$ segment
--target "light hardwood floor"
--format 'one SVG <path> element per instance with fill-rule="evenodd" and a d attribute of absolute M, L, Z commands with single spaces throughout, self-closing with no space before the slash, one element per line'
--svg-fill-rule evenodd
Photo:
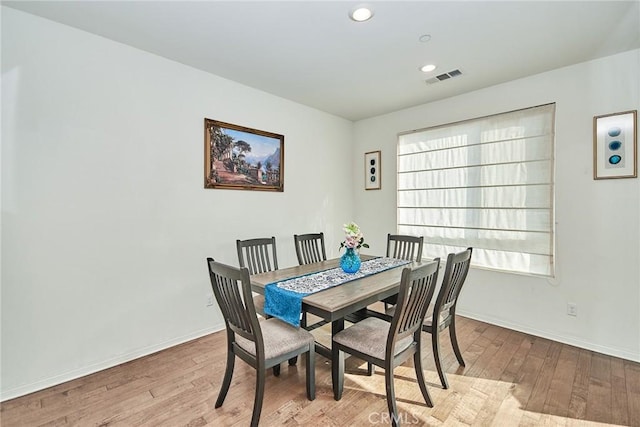
<path fill-rule="evenodd" d="M 555 426 L 616 425 L 640 426 L 640 364 L 600 354 L 458 316 L 458 337 L 467 367 L 459 367 L 451 349 L 447 333 L 442 334 L 444 364 L 451 387 L 447 390 L 441 389 L 432 358 L 429 335 L 424 335 L 423 357 L 426 378 L 435 407 L 429 408 L 424 404 L 411 366 L 396 367 L 396 394 L 403 425 Z M 247 426 L 251 420 L 256 371 L 237 360 L 233 381 L 224 405 L 217 410 L 213 407 L 224 372 L 225 350 L 225 331 L 216 333 L 104 371 L 2 403 L 0 423 L 3 427 L 18 426 Z M 355 359 L 349 359 L 343 398 L 337 403 L 332 397 L 330 367 L 327 360 L 320 356 L 316 358 L 317 399 L 312 402 L 306 401 L 304 368 L 283 365 L 280 377 L 268 375 L 260 426 L 354 426 L 389 425 L 384 390 L 384 374 L 379 370 L 371 377 L 357 373 L 363 366 Z"/>

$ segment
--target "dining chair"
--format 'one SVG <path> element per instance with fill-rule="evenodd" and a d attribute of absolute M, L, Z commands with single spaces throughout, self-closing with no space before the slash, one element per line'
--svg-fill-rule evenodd
<path fill-rule="evenodd" d="M 258 238 L 243 240 L 236 240 L 239 267 L 247 267 L 251 275 L 264 273 L 278 269 L 276 246 L 275 236 L 270 238 Z M 254 305 L 258 313 L 265 316 L 264 309 L 264 295 L 256 295 L 254 298 Z"/>
<path fill-rule="evenodd" d="M 259 274 L 279 269 L 278 268 L 276 245 L 276 240 L 274 236 L 270 238 L 256 238 L 244 240 L 236 240 L 239 267 L 247 267 L 250 275 Z M 253 302 L 257 313 L 264 317 L 268 317 L 264 311 L 265 297 L 261 294 L 253 296 Z M 280 366 L 278 365 L 273 367 L 273 372 L 276 377 L 280 372 Z M 297 364 L 297 356 L 288 361 L 291 366 Z"/>
<path fill-rule="evenodd" d="M 294 237 L 294 244 L 299 265 L 304 265 L 327 260 L 324 239 L 324 232 L 318 233 L 311 233 L 299 235 L 295 234 Z M 307 321 L 307 313 L 303 311 L 301 321 L 301 327 L 309 328 Z M 327 322 L 317 322 L 311 327 L 320 327 Z"/>
<path fill-rule="evenodd" d="M 387 238 L 386 257 L 415 261 L 420 261 L 422 258 L 424 236 L 420 236 L 420 237 L 408 235 L 397 235 L 388 234 Z M 397 295 L 393 295 L 384 299 L 383 300 L 385 311 L 397 302 Z"/>
<path fill-rule="evenodd" d="M 251 275 L 277 270 L 278 266 L 276 248 L 276 240 L 274 236 L 270 238 L 258 238 L 236 241 L 238 257 L 239 263 L 241 267 L 247 267 Z"/>
<path fill-rule="evenodd" d="M 331 343 L 338 351 L 338 360 L 332 364 L 333 376 L 337 382 L 334 386 L 334 400 L 341 400 L 344 383 L 344 352 L 348 353 L 367 362 L 384 368 L 387 404 L 392 425 L 396 426 L 400 424 L 395 397 L 393 370 L 412 356 L 418 384 L 426 403 L 429 407 L 433 406 L 424 378 L 421 357 L 421 328 L 429 305 L 434 293 L 440 260 L 439 257 L 432 262 L 413 269 L 406 267 L 402 272 L 395 314 L 390 322 L 374 317 L 369 317 L 335 334 Z"/>
<path fill-rule="evenodd" d="M 294 241 L 296 253 L 299 265 L 303 265 L 327 260 L 325 248 L 324 234 L 321 232 L 319 233 L 313 233 L 298 235 L 294 235 Z"/>
<path fill-rule="evenodd" d="M 439 333 L 448 327 L 451 342 L 456 357 L 460 365 L 464 367 L 465 365 L 458 343 L 455 326 L 455 315 L 458 298 L 467 276 L 470 265 L 473 248 L 469 247 L 463 252 L 448 254 L 443 280 L 434 305 L 430 307 L 422 327 L 423 331 L 432 335 L 432 347 L 436 366 L 443 388 L 448 389 L 449 385 L 441 364 Z"/>
<path fill-rule="evenodd" d="M 306 393 L 309 400 L 315 400 L 315 341 L 313 335 L 301 328 L 296 328 L 276 318 L 258 320 L 253 302 L 249 273 L 247 267 L 237 268 L 216 262 L 211 258 L 206 258 L 213 291 L 224 317 L 227 337 L 227 355 L 225 372 L 219 395 L 215 404 L 215 408 L 222 406 L 231 384 L 236 356 L 256 369 L 256 386 L 251 426 L 258 426 L 264 395 L 266 370 L 279 365 L 283 361 L 305 353 L 306 367 Z"/>
<path fill-rule="evenodd" d="M 421 261 L 422 256 L 424 236 L 396 235 L 388 234 L 387 239 L 386 257 L 415 261 Z"/>

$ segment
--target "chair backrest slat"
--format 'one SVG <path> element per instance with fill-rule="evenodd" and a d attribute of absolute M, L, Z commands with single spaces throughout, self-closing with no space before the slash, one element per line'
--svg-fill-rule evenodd
<path fill-rule="evenodd" d="M 393 351 L 396 342 L 419 331 L 434 293 L 437 280 L 440 259 L 436 258 L 435 260 L 425 265 L 412 269 L 407 267 L 403 271 L 399 290 L 397 307 L 392 321 L 387 342 L 387 351 Z"/>
<path fill-rule="evenodd" d="M 276 246 L 275 236 L 270 238 L 261 238 L 236 241 L 237 247 L 238 259 L 240 267 L 247 267 L 251 275 L 258 274 L 279 269 L 278 268 Z"/>
<path fill-rule="evenodd" d="M 299 265 L 303 265 L 327 260 L 324 239 L 324 235 L 321 231 L 320 233 L 312 233 L 300 235 L 294 235 L 294 242 Z"/>
<path fill-rule="evenodd" d="M 396 235 L 388 234 L 386 255 L 387 257 L 415 261 L 421 261 L 422 255 L 424 237 L 420 236 L 421 237 L 406 235 Z"/>

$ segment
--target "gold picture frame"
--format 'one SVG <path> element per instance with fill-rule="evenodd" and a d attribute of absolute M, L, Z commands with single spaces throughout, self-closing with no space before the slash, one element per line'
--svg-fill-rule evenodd
<path fill-rule="evenodd" d="M 637 178 L 637 110 L 595 116 L 593 120 L 593 167 L 594 179 Z"/>
<path fill-rule="evenodd" d="M 283 192 L 284 170 L 284 136 L 278 134 L 204 118 L 204 156 L 205 160 L 204 175 L 204 188 L 269 191 Z"/>

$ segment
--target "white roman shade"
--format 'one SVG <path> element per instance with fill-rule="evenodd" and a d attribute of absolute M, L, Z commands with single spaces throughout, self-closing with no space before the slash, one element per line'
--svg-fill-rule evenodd
<path fill-rule="evenodd" d="M 527 274 L 554 276 L 554 167 L 553 156 L 555 103 L 516 111 L 400 134 L 398 144 L 398 178 L 397 213 L 398 233 L 422 236 L 426 239 L 423 254 L 427 258 L 446 257 L 447 253 L 460 251 L 468 247 L 474 247 L 472 265 L 480 267 Z"/>

